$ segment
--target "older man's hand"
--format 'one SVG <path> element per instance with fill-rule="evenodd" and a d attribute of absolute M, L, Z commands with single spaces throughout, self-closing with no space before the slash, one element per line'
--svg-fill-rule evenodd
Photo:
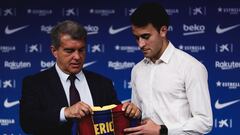
<path fill-rule="evenodd" d="M 137 106 L 130 102 L 125 102 L 124 104 L 123 102 L 122 110 L 125 111 L 125 115 L 132 118 L 140 118 L 141 116 L 141 112 L 139 108 Z"/>

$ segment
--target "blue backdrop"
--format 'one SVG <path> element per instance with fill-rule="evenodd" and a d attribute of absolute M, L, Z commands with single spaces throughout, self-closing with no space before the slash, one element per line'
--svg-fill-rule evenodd
<path fill-rule="evenodd" d="M 21 96 L 21 88 L 22 78 L 27 75 L 35 73 L 50 67 L 54 64 L 54 59 L 50 52 L 50 38 L 49 33 L 52 27 L 58 22 L 67 19 L 75 20 L 84 25 L 88 32 L 88 40 L 87 57 L 84 68 L 97 72 L 106 76 L 113 80 L 119 99 L 123 101 L 129 99 L 131 95 L 130 74 L 132 67 L 144 57 L 139 50 L 130 29 L 129 17 L 134 10 L 143 0 L 119 1 L 95 1 L 91 0 L 85 1 L 79 1 L 67 0 L 69 1 L 28 2 L 19 0 L 15 2 L 0 1 L 0 134 L 9 135 L 15 135 L 24 134 L 19 125 L 19 100 Z M 240 44 L 239 40 L 240 26 L 240 1 L 234 0 L 183 0 L 179 1 L 175 0 L 159 0 L 165 7 L 171 19 L 171 25 L 169 28 L 169 38 L 176 47 L 192 55 L 202 62 L 208 70 L 209 76 L 209 86 L 214 117 L 214 126 L 211 135 L 230 135 L 239 134 L 240 116 L 239 118 L 240 94 Z"/>

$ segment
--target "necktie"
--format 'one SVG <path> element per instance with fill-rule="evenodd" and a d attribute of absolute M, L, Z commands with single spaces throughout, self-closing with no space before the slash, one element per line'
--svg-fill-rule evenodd
<path fill-rule="evenodd" d="M 67 78 L 70 80 L 70 86 L 69 90 L 70 96 L 70 105 L 72 105 L 78 102 L 79 100 L 80 102 L 80 96 L 78 90 L 77 91 L 74 81 L 75 83 L 76 76 L 75 75 L 71 75 Z"/>

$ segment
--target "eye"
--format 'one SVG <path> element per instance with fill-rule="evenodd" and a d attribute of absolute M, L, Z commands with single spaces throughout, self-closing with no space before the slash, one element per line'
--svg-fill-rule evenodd
<path fill-rule="evenodd" d="M 73 53 L 75 50 L 74 49 L 66 48 L 63 50 L 67 53 Z"/>
<path fill-rule="evenodd" d="M 144 34 L 140 36 L 142 39 L 148 40 L 150 38 L 150 34 Z"/>

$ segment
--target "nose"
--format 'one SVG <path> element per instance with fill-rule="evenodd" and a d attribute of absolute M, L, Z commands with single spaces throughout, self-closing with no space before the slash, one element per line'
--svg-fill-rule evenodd
<path fill-rule="evenodd" d="M 145 40 L 140 37 L 138 41 L 138 44 L 140 48 L 144 47 L 146 44 Z"/>
<path fill-rule="evenodd" d="M 77 51 L 76 50 L 73 54 L 73 59 L 80 59 L 80 57 L 81 57 L 79 52 Z"/>

